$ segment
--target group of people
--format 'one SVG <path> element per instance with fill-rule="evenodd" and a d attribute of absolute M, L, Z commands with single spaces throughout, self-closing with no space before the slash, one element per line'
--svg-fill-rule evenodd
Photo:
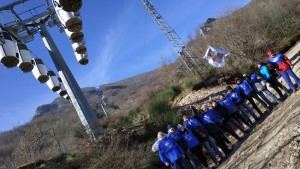
<path fill-rule="evenodd" d="M 276 54 L 271 50 L 266 53 L 269 58 L 268 63 L 260 63 L 257 65 L 259 71 L 250 75 L 245 74 L 241 77 L 235 78 L 236 87 L 226 86 L 226 94 L 221 94 L 215 99 L 210 98 L 209 102 L 202 105 L 198 111 L 192 104 L 189 108 L 190 112 L 181 112 L 182 123 L 174 127 L 171 123 L 167 127 L 167 134 L 161 131 L 157 135 L 157 140 L 152 147 L 152 151 L 158 151 L 160 159 L 166 166 L 170 166 L 174 169 L 186 169 L 190 168 L 197 169 L 198 165 L 193 157 L 197 157 L 200 162 L 207 168 L 209 167 L 206 156 L 202 148 L 217 166 L 231 151 L 230 147 L 232 140 L 227 139 L 229 134 L 240 142 L 244 136 L 238 136 L 249 132 L 250 127 L 264 115 L 263 111 L 258 107 L 257 103 L 261 104 L 265 111 L 270 112 L 276 105 L 285 100 L 286 96 L 290 96 L 292 93 L 296 92 L 300 85 L 300 80 L 292 70 L 293 66 L 290 60 L 284 55 L 280 53 Z M 288 89 L 278 81 L 279 74 L 285 81 L 290 89 Z M 267 84 L 277 92 L 279 98 L 268 89 Z M 246 101 L 250 103 L 257 113 L 256 114 Z M 296 85 L 291 81 L 290 76 L 294 79 Z M 240 134 L 236 132 L 240 129 Z M 280 90 L 282 89 L 285 94 Z M 269 98 L 273 100 L 271 102 Z"/>

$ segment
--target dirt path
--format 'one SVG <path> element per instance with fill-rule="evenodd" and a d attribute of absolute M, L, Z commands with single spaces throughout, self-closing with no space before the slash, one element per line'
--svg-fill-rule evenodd
<path fill-rule="evenodd" d="M 299 101 L 300 91 L 298 91 L 288 98 L 282 103 L 278 105 L 274 111 L 260 124 L 256 126 L 249 137 L 245 140 L 234 154 L 219 167 L 223 169 L 263 169 L 267 168 L 274 169 L 279 169 L 284 168 L 295 169 L 300 168 L 300 99 Z M 290 50 L 285 54 L 292 60 L 295 67 L 293 69 L 299 77 L 300 73 L 300 64 L 296 64 L 300 61 L 299 50 L 300 52 L 300 43 L 298 43 Z"/>

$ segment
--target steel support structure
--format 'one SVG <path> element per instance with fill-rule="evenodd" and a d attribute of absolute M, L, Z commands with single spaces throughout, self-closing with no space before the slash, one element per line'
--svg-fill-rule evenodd
<path fill-rule="evenodd" d="M 202 63 L 198 57 L 192 55 L 185 47 L 185 45 L 183 41 L 179 36 L 164 19 L 157 11 L 151 3 L 147 0 L 142 0 L 145 8 L 151 16 L 155 21 L 156 23 L 163 32 L 166 37 L 172 45 L 176 52 L 178 52 L 182 61 L 188 70 L 197 75 L 203 78 L 200 72 L 201 67 L 200 66 Z"/>
<path fill-rule="evenodd" d="M 41 20 L 37 25 L 39 32 L 48 51 L 55 65 L 59 75 L 60 76 L 69 96 L 70 96 L 71 100 L 80 119 L 86 131 L 89 135 L 91 137 L 95 140 L 99 135 L 103 133 L 103 129 L 100 125 L 95 113 L 90 106 L 82 91 L 67 65 L 55 43 L 52 38 L 45 25 L 45 20 Z"/>
<path fill-rule="evenodd" d="M 106 109 L 106 104 L 103 98 L 104 98 L 103 92 L 101 91 L 100 87 L 96 87 L 95 90 L 97 95 L 99 99 L 100 105 L 106 117 L 107 115 L 108 117 L 107 107 Z"/>

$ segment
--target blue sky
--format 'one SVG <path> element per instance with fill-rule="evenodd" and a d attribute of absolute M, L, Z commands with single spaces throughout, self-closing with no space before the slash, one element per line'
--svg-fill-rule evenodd
<path fill-rule="evenodd" d="M 79 84 L 82 87 L 98 86 L 102 84 L 114 82 L 152 70 L 160 66 L 160 58 L 162 55 L 171 57 L 174 54 L 171 46 L 157 26 L 154 21 L 147 13 L 142 4 L 141 0 L 108 0 L 106 1 L 90 0 L 84 2 L 81 10 L 81 14 L 83 22 L 83 30 L 87 44 L 90 62 L 87 66 L 82 66 L 77 63 L 70 44 L 65 34 L 60 32 L 56 27 L 48 29 L 51 34 Z M 38 106 L 52 102 L 59 95 L 51 92 L 45 84 L 39 84 L 35 79 L 31 73 L 24 74 L 17 68 L 7 69 L 2 65 L 0 65 L 0 75 L 1 79 L 0 92 L 0 131 L 5 131 L 17 126 L 25 123 L 31 120 Z M 189 35 L 193 34 L 198 26 L 204 22 L 208 17 L 216 17 L 222 12 L 228 8 L 233 7 L 241 7 L 250 2 L 250 0 L 161 0 L 151 0 L 158 11 L 184 40 L 187 41 Z M 29 49 L 33 51 L 35 55 L 42 59 L 50 69 L 56 70 L 44 46 L 39 34 L 36 34 L 34 41 L 28 44 Z M 30 0 L 30 2 L 23 4 L 16 8 L 19 13 L 35 5 L 39 5 L 43 1 L 37 0 Z M 4 12 L 0 18 L 1 23 L 9 21 L 10 15 Z M 7 4 L 15 0 L 1 0 L 0 5 Z"/>

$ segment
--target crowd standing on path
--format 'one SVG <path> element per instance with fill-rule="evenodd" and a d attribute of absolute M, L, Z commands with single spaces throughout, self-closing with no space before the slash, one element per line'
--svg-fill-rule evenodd
<path fill-rule="evenodd" d="M 201 109 L 197 110 L 193 104 L 189 106 L 190 113 L 181 112 L 182 124 L 178 124 L 175 128 L 171 123 L 167 127 L 167 134 L 161 131 L 157 135 L 157 140 L 152 147 L 153 152 L 159 152 L 160 159 L 165 166 L 169 166 L 173 169 L 196 169 L 202 165 L 206 168 L 209 168 L 207 154 L 216 166 L 220 164 L 232 150 L 233 145 L 228 136 L 231 136 L 238 141 L 242 141 L 246 134 L 250 132 L 250 129 L 255 122 L 259 121 L 266 112 L 271 112 L 274 107 L 278 105 L 294 92 L 300 87 L 300 80 L 292 70 L 293 66 L 290 60 L 284 55 L 279 53 L 275 54 L 271 49 L 266 53 L 269 58 L 268 63 L 258 63 L 259 72 L 249 75 L 245 74 L 241 77 L 235 78 L 236 87 L 227 86 L 225 89 L 226 93 L 220 95 L 215 99 L 210 98 L 210 102 L 201 105 Z M 288 89 L 278 81 L 278 77 L 282 77 L 289 88 Z M 267 88 L 273 88 L 279 96 L 279 98 Z M 265 111 L 261 110 L 256 103 L 261 104 Z M 252 108 L 245 102 L 248 101 L 256 111 L 256 114 Z M 295 84 L 291 81 L 290 77 L 294 78 Z M 238 129 L 241 132 L 237 133 Z M 285 94 L 280 90 L 282 89 Z"/>

